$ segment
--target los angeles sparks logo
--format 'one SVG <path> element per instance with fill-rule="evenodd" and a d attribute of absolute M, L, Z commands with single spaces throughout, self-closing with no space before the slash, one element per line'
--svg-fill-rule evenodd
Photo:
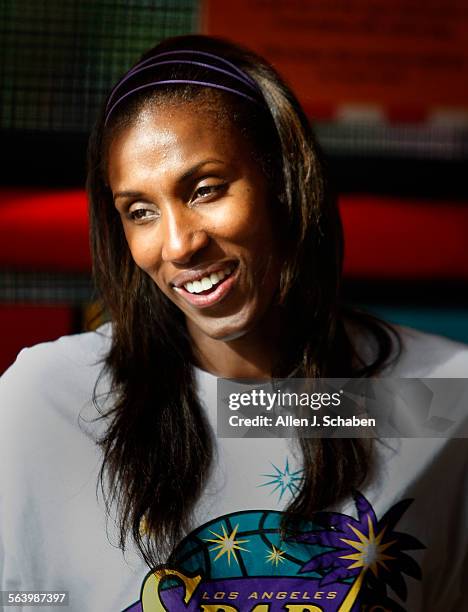
<path fill-rule="evenodd" d="M 395 526 L 413 500 L 397 502 L 379 521 L 370 503 L 359 493 L 355 493 L 354 498 L 358 518 L 334 512 L 316 513 L 314 522 L 303 523 L 293 538 L 281 539 L 280 528 L 282 513 L 274 511 L 248 511 L 226 515 L 199 528 L 182 541 L 173 554 L 168 565 L 148 574 L 144 580 L 140 601 L 128 608 L 126 612 L 280 612 L 338 612 L 377 611 L 404 612 L 403 608 L 388 596 L 386 588 L 390 587 L 402 601 L 406 601 L 407 591 L 403 573 L 420 580 L 421 574 L 418 564 L 403 551 L 425 548 L 415 537 L 394 531 Z"/>

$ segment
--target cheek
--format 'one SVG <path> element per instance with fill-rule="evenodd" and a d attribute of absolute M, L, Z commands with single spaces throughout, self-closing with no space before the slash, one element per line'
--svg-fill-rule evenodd
<path fill-rule="evenodd" d="M 158 257 L 159 247 L 156 237 L 150 232 L 144 233 L 138 232 L 134 232 L 130 230 L 124 230 L 128 246 L 133 259 L 138 267 L 151 275 L 157 265 L 159 256 Z"/>
<path fill-rule="evenodd" d="M 212 219 L 213 223 L 213 232 L 229 241 L 233 242 L 240 246 L 251 249 L 257 246 L 259 253 L 266 243 L 270 241 L 272 236 L 271 227 L 271 223 L 264 203 L 260 201 L 249 200 L 239 202 L 238 201 L 227 210 L 222 210 Z"/>

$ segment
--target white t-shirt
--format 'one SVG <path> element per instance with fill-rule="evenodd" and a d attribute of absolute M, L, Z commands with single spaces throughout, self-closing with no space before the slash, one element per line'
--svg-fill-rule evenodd
<path fill-rule="evenodd" d="M 173 569 L 180 573 L 177 582 L 160 582 L 160 597 L 169 610 L 239 611 L 246 612 L 357 610 L 460 611 L 466 608 L 468 505 L 467 472 L 468 442 L 462 439 L 393 439 L 379 444 L 374 480 L 328 517 L 328 526 L 304 523 L 301 541 L 281 541 L 278 531 L 281 514 L 301 479 L 301 465 L 291 439 L 264 439 L 218 439 L 216 469 L 195 513 L 194 528 L 177 549 Z M 117 536 L 112 520 L 107 523 L 101 493 L 97 486 L 101 457 L 95 440 L 106 428 L 92 401 L 92 393 L 102 367 L 101 361 L 109 347 L 110 325 L 104 326 L 97 332 L 69 336 L 22 351 L 14 365 L 3 375 L 0 386 L 0 591 L 68 591 L 70 612 L 141 611 L 140 595 L 148 569 L 132 548 L 123 554 L 117 546 Z M 454 342 L 408 330 L 402 330 L 404 352 L 390 374 L 396 377 L 466 377 L 468 373 L 468 348 Z M 216 377 L 196 369 L 199 394 L 212 425 L 216 428 L 216 409 L 211 400 L 216 388 Z M 144 610 L 164 610 L 155 598 L 157 578 L 151 577 L 143 590 Z M 181 604 L 184 594 L 181 584 L 192 587 L 186 591 L 187 607 Z M 107 378 L 99 379 L 98 391 L 107 389 Z"/>

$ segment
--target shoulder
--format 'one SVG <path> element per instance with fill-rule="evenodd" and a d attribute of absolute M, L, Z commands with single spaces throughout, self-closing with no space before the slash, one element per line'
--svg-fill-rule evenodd
<path fill-rule="evenodd" d="M 76 375 L 85 372 L 89 369 L 94 370 L 102 363 L 110 347 L 111 333 L 111 324 L 105 324 L 95 331 L 61 337 L 54 341 L 45 342 L 22 350 L 13 364 L 1 377 L 2 389 L 3 385 L 13 385 L 17 382 L 22 385 L 42 383 L 48 378 L 48 383 L 59 383 L 69 373 Z"/>
<path fill-rule="evenodd" d="M 71 335 L 63 336 L 55 340 L 38 344 L 31 347 L 25 348 L 19 353 L 17 358 L 13 365 L 7 370 L 6 374 L 14 372 L 19 368 L 23 368 L 27 365 L 33 365 L 43 367 L 60 364 L 65 365 L 61 360 L 65 357 L 68 363 L 78 365 L 85 365 L 90 363 L 95 359 L 101 359 L 109 348 L 112 334 L 112 327 L 110 323 L 106 323 L 93 332 L 88 332 Z"/>
<path fill-rule="evenodd" d="M 52 342 L 47 342 L 22 350 L 14 363 L 0 378 L 0 416 L 1 428 L 5 432 L 9 427 L 14 430 L 25 426 L 26 422 L 37 425 L 50 417 L 59 415 L 68 419 L 76 419 L 82 409 L 87 406 L 92 406 L 93 393 L 100 380 L 104 383 L 106 377 L 101 375 L 103 371 L 104 359 L 110 347 L 111 333 L 111 325 L 107 324 L 93 332 L 62 337 Z"/>
<path fill-rule="evenodd" d="M 386 374 L 398 377 L 417 377 L 461 378 L 468 377 L 468 346 L 443 337 L 421 332 L 410 328 L 402 327 L 394 327 L 401 340 L 401 352 Z"/>
<path fill-rule="evenodd" d="M 419 331 L 415 329 L 386 323 L 387 332 L 391 341 L 391 349 L 388 364 L 381 373 L 380 377 L 411 378 L 463 378 L 468 377 L 468 345 L 463 344 L 443 337 Z M 376 335 L 367 327 L 346 321 L 346 329 L 353 346 L 364 363 L 372 363 L 376 358 L 379 352 L 379 345 Z"/>

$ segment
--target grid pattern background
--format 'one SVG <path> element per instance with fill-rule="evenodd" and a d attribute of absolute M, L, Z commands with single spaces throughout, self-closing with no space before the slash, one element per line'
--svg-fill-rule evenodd
<path fill-rule="evenodd" d="M 32 160 L 44 142 L 54 149 L 61 134 L 74 147 L 74 142 L 84 142 L 105 96 L 113 84 L 144 51 L 166 37 L 199 31 L 200 0 L 0 0 L 0 131 L 18 143 L 19 159 L 26 148 L 18 135 L 28 131 L 28 143 L 40 142 L 33 149 Z M 327 154 L 346 157 L 343 167 L 349 168 L 348 159 L 376 157 L 403 161 L 395 175 L 413 177 L 414 163 L 406 168 L 406 159 L 438 160 L 463 162 L 463 171 L 450 174 L 445 165 L 443 179 L 439 179 L 440 171 L 417 171 L 415 185 L 433 192 L 433 185 L 441 184 L 445 190 L 454 185 L 454 191 L 466 193 L 465 162 L 468 157 L 468 128 L 465 120 L 460 126 L 390 125 L 374 125 L 366 123 L 343 123 L 331 121 L 314 124 L 319 140 Z M 23 271 L 0 268 L 0 304 L 63 304 L 81 308 L 96 298 L 89 276 L 48 271 Z M 358 179 L 359 191 L 365 191 L 362 186 L 384 181 L 388 188 L 395 183 L 407 187 L 406 179 L 395 180 L 393 165 L 387 173 L 368 171 L 367 165 L 355 165 L 345 172 L 354 175 L 356 168 L 365 168 L 365 179 Z M 419 303 L 429 304 L 439 293 L 432 288 L 425 292 L 415 285 Z M 462 320 L 454 309 L 447 314 L 457 331 L 453 336 L 468 341 L 461 333 Z M 400 317 L 400 323 L 418 326 L 416 319 Z M 53 180 L 57 179 L 55 168 L 43 165 Z M 389 288 L 394 295 L 405 296 L 402 289 Z M 376 296 L 375 287 L 368 284 L 369 296 Z M 458 299 L 462 292 L 455 288 L 451 294 Z M 11 158 L 11 150 L 5 146 L 5 159 Z M 434 330 L 443 334 L 448 328 L 444 322 L 444 328 Z M 388 311 L 380 311 L 380 315 L 392 317 Z M 21 180 L 28 184 L 27 170 Z M 356 295 L 362 300 L 362 291 L 359 287 Z M 446 300 L 449 295 L 448 291 L 440 291 Z M 47 153 L 39 152 L 47 160 Z"/>
<path fill-rule="evenodd" d="M 89 275 L 38 271 L 23 272 L 16 270 L 0 270 L 0 303 L 32 303 L 39 304 L 43 303 L 60 304 L 66 304 L 72 306 L 79 306 L 91 302 L 95 297 L 91 280 Z"/>
<path fill-rule="evenodd" d="M 116 80 L 144 51 L 165 37 L 197 31 L 198 21 L 198 1 L 193 0 L 0 0 L 0 30 L 1 34 L 0 67 L 0 129 L 85 133 L 89 130 L 105 95 Z"/>

